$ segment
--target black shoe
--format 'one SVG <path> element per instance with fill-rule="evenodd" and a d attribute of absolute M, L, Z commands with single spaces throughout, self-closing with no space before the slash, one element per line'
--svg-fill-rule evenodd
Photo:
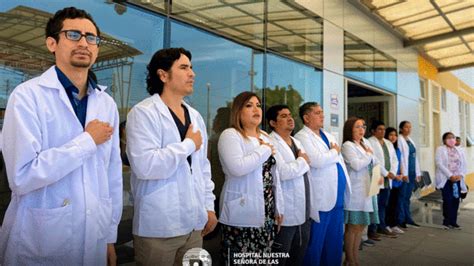
<path fill-rule="evenodd" d="M 461 226 L 457 225 L 459 224 L 457 224 L 451 225 L 452 228 L 457 230 L 461 230 Z"/>
<path fill-rule="evenodd" d="M 415 228 L 419 228 L 420 226 L 420 225 L 414 222 L 411 222 L 406 224 L 410 225 Z"/>
<path fill-rule="evenodd" d="M 406 223 L 402 223 L 398 225 L 398 227 L 406 229 L 407 227 Z"/>

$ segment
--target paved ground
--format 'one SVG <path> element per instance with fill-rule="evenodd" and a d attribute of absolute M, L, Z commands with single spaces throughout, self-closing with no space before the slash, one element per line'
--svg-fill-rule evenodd
<path fill-rule="evenodd" d="M 414 209 L 414 219 L 423 226 L 420 228 L 408 228 L 406 233 L 395 239 L 384 238 L 373 247 L 364 247 L 360 254 L 361 256 L 361 265 L 450 265 L 474 265 L 474 194 L 472 190 L 465 201 L 461 203 L 458 224 L 462 226 L 462 230 L 444 230 L 440 225 L 442 222 L 442 213 L 438 206 L 432 207 L 432 214 L 433 224 L 421 223 L 421 221 L 430 219 L 423 219 L 423 213 L 430 213 L 427 211 L 423 212 L 424 203 L 416 201 L 412 202 Z"/>
<path fill-rule="evenodd" d="M 431 266 L 444 265 L 450 266 L 461 265 L 474 265 L 474 190 L 472 189 L 470 193 L 465 201 L 461 203 L 458 223 L 462 226 L 462 230 L 445 230 L 440 226 L 442 223 L 442 215 L 439 202 L 434 201 L 426 202 L 422 202 L 418 200 L 412 200 L 412 210 L 413 216 L 416 222 L 421 224 L 422 228 L 408 228 L 406 233 L 395 239 L 384 238 L 373 247 L 364 247 L 360 254 L 361 260 L 361 265 L 427 265 Z M 220 250 L 220 236 L 217 235 L 211 239 L 204 241 L 204 248 L 211 253 L 213 260 L 213 265 L 221 265 L 217 258 Z M 121 250 L 122 256 L 127 256 L 133 260 L 133 250 Z M 122 265 L 135 265 L 135 263 L 124 260 Z M 474 182 L 470 182 L 470 187 L 474 188 Z M 472 177 L 470 181 L 474 181 Z"/>

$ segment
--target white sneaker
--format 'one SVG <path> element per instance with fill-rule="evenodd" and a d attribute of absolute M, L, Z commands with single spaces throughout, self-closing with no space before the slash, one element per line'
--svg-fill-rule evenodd
<path fill-rule="evenodd" d="M 395 226 L 391 228 L 392 231 L 398 234 L 404 234 L 405 232 L 397 226 Z"/>
<path fill-rule="evenodd" d="M 391 233 L 393 233 L 392 229 L 388 226 L 386 226 L 386 230 Z"/>

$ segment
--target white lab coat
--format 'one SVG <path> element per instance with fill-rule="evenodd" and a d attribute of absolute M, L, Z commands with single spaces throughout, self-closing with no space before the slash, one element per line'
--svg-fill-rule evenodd
<path fill-rule="evenodd" d="M 144 237 L 154 237 L 165 238 L 185 235 L 195 230 L 202 230 L 209 219 L 206 211 L 214 211 L 214 201 L 215 197 L 212 192 L 214 185 L 211 179 L 210 163 L 207 158 L 207 136 L 205 124 L 200 114 L 189 105 L 183 102 L 188 110 L 194 129 L 200 131 L 202 136 L 202 146 L 196 152 L 194 142 L 188 138 L 182 141 L 174 120 L 167 106 L 158 94 L 154 94 L 133 107 L 128 115 L 127 126 L 127 153 L 132 170 L 131 183 L 134 200 L 133 234 Z M 191 155 L 192 160 L 192 168 L 186 158 Z"/>
<path fill-rule="evenodd" d="M 310 216 L 314 221 L 319 221 L 319 211 L 327 212 L 333 209 L 336 203 L 337 198 L 338 176 L 337 163 L 340 163 L 344 171 L 344 174 L 346 178 L 346 194 L 351 192 L 351 183 L 346 166 L 342 157 L 335 149 L 329 149 L 329 148 L 321 137 L 313 132 L 310 128 L 304 126 L 295 136 L 302 144 L 306 151 L 310 160 L 310 166 L 309 179 L 310 185 L 311 207 Z M 337 143 L 335 138 L 331 134 L 324 130 L 323 131 L 328 139 L 329 143 Z"/>
<path fill-rule="evenodd" d="M 393 145 L 389 140 L 385 139 L 383 139 L 384 142 L 387 147 L 389 152 L 390 162 L 390 168 L 388 172 L 385 167 L 385 162 L 383 148 L 378 139 L 374 136 L 373 136 L 368 139 L 370 141 L 371 145 L 373 148 L 374 156 L 377 157 L 378 161 L 380 165 L 381 175 L 384 177 L 386 177 L 390 171 L 395 177 L 397 175 L 398 165 L 399 164 L 395 150 Z M 389 187 L 392 188 L 392 179 L 389 179 Z M 384 189 L 384 187 L 383 183 L 380 187 L 380 188 Z"/>
<path fill-rule="evenodd" d="M 439 189 L 443 189 L 446 183 L 453 174 L 448 167 L 449 160 L 448 153 L 448 149 L 446 145 L 442 145 L 437 148 L 436 153 L 435 159 L 436 169 L 436 187 Z M 460 167 L 460 171 L 462 178 L 460 182 L 461 187 L 461 192 L 467 192 L 467 188 L 465 182 L 465 177 L 467 173 L 467 165 L 466 156 L 463 149 L 455 146 L 454 148 L 459 152 L 460 156 L 461 163 Z"/>
<path fill-rule="evenodd" d="M 263 163 L 269 158 L 272 153 L 271 148 L 266 145 L 261 145 L 256 137 L 249 137 L 246 140 L 238 131 L 233 128 L 228 128 L 222 132 L 218 142 L 218 148 L 219 156 L 225 177 L 225 180 L 221 194 L 220 201 L 220 222 L 227 225 L 242 227 L 263 227 L 265 219 L 264 200 L 262 169 Z M 284 207 L 280 181 L 278 172 L 275 165 L 272 167 L 273 185 L 273 189 L 275 200 L 276 214 L 284 215 Z M 258 137 L 267 142 L 271 142 L 270 138 L 263 133 Z"/>
<path fill-rule="evenodd" d="M 53 66 L 40 76 L 19 85 L 11 94 L 7 107 L 3 130 L 4 145 L 3 150 L 12 197 L 0 234 L 0 260 L 3 265 L 106 265 L 106 243 L 115 243 L 117 236 L 117 229 L 122 210 L 122 168 L 119 147 L 119 118 L 115 101 L 103 90 L 94 90 L 88 97 L 86 124 L 90 121 L 96 119 L 110 123 L 115 129 L 111 140 L 97 146 L 90 135 L 86 133 L 76 116 L 66 93 L 59 80 Z"/>
<path fill-rule="evenodd" d="M 294 226 L 304 224 L 306 217 L 306 202 L 305 191 L 304 174 L 309 171 L 309 166 L 305 159 L 301 157 L 296 158 L 290 147 L 280 135 L 274 131 L 270 135 L 273 139 L 274 148 L 278 151 L 275 155 L 284 199 L 284 204 L 285 214 L 282 226 Z M 305 151 L 301 143 L 295 138 L 291 137 L 297 148 L 303 152 Z"/>
<path fill-rule="evenodd" d="M 401 158 L 400 162 L 402 165 L 401 169 L 402 173 L 404 176 L 408 176 L 408 172 L 409 170 L 408 166 L 409 148 L 407 141 L 404 137 L 404 136 L 400 134 L 398 140 L 398 146 L 401 152 Z M 416 151 L 416 163 L 415 167 L 416 171 L 416 176 L 421 176 L 420 164 L 419 163 L 418 157 L 420 153 L 420 152 L 417 148 Z M 415 147 L 416 148 L 415 142 L 409 137 L 408 136 L 408 140 L 410 140 Z"/>
<path fill-rule="evenodd" d="M 368 196 L 370 185 L 370 175 L 368 166 L 372 162 L 374 166 L 378 164 L 378 161 L 374 155 L 366 152 L 363 148 L 351 141 L 345 141 L 342 147 L 342 154 L 346 163 L 349 175 L 351 180 L 352 190 L 351 194 L 346 193 L 345 198 L 345 210 L 354 211 L 374 212 L 372 201 L 372 197 Z M 364 139 L 364 145 L 373 150 L 373 148 L 368 140 Z"/>

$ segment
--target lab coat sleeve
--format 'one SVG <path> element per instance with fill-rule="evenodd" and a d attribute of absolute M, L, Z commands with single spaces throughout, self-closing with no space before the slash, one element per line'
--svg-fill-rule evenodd
<path fill-rule="evenodd" d="M 135 106 L 130 112 L 127 119 L 127 125 L 126 129 L 127 135 L 127 153 L 132 169 L 135 173 L 138 179 L 152 180 L 155 179 L 166 179 L 174 175 L 180 164 L 187 163 L 186 158 L 195 151 L 195 144 L 191 139 L 187 138 L 181 142 L 171 143 L 165 146 L 162 144 L 163 134 L 173 134 L 168 128 L 159 128 L 165 123 L 160 123 L 157 118 L 158 114 L 154 113 L 145 107 L 139 106 Z"/>
<path fill-rule="evenodd" d="M 345 161 L 347 165 L 351 168 L 356 171 L 359 171 L 368 166 L 373 159 L 373 157 L 369 155 L 365 155 L 361 158 L 359 158 L 358 153 L 355 146 L 350 144 L 349 142 L 345 142 L 342 147 L 342 154 Z"/>
<path fill-rule="evenodd" d="M 252 152 L 246 155 L 242 147 L 241 142 L 245 141 L 238 131 L 230 130 L 226 130 L 220 136 L 218 144 L 218 151 L 222 166 L 233 176 L 244 176 L 250 173 L 262 165 L 270 156 L 272 152 L 271 148 L 266 145 L 260 145 Z"/>
<path fill-rule="evenodd" d="M 401 174 L 404 176 L 408 176 L 408 157 L 406 149 L 407 149 L 407 143 L 402 136 L 399 136 L 398 141 L 398 146 L 400 150 L 401 154 L 401 158 L 399 163 L 401 163 Z"/>
<path fill-rule="evenodd" d="M 316 146 L 313 150 L 309 148 L 314 146 L 313 145 L 311 141 L 308 137 L 304 136 L 305 137 L 296 135 L 299 141 L 300 141 L 302 145 L 308 152 L 307 154 L 310 160 L 310 166 L 316 168 L 323 168 L 329 165 L 334 164 L 339 162 L 339 156 L 338 152 L 334 149 L 330 149 L 326 151 L 323 151 L 319 150 Z"/>
<path fill-rule="evenodd" d="M 445 156 L 443 156 L 446 150 L 441 146 L 437 148 L 435 158 L 435 163 L 438 171 L 440 171 L 445 178 L 448 179 L 453 175 L 451 171 L 449 170 L 447 165 L 445 165 L 443 158 Z"/>
<path fill-rule="evenodd" d="M 119 116 L 118 111 L 115 105 L 115 112 L 114 131 L 112 139 L 112 148 L 111 155 L 108 172 L 108 176 L 109 194 L 112 201 L 112 220 L 109 229 L 109 233 L 107 239 L 107 243 L 115 243 L 117 238 L 118 225 L 120 221 L 122 213 L 123 205 L 123 198 L 122 200 L 123 192 L 122 163 L 120 153 L 119 121 Z"/>
<path fill-rule="evenodd" d="M 202 161 L 201 170 L 202 168 L 202 176 L 204 180 L 205 184 L 205 207 L 207 211 L 211 211 L 215 212 L 215 205 L 214 207 L 215 196 L 213 192 L 215 186 L 212 180 L 211 170 L 211 166 L 209 161 L 207 157 L 208 151 L 208 138 L 207 133 L 205 129 L 205 124 L 201 116 L 199 116 L 199 122 L 203 131 L 201 132 L 203 137 L 203 143 L 200 148 L 203 149 L 200 153 Z"/>
<path fill-rule="evenodd" d="M 389 147 L 390 154 L 391 164 L 390 172 L 394 175 L 395 175 L 396 177 L 397 173 L 399 162 L 397 158 L 396 152 L 394 147 L 392 143 L 388 143 Z"/>
<path fill-rule="evenodd" d="M 286 162 L 282 156 L 279 151 L 275 155 L 276 163 L 280 178 L 280 180 L 284 181 L 285 180 L 290 180 L 295 178 L 300 177 L 305 173 L 309 171 L 309 166 L 304 158 L 300 157 L 299 157 L 295 160 L 293 160 Z"/>
<path fill-rule="evenodd" d="M 5 114 L 3 129 L 3 151 L 10 187 L 13 192 L 18 195 L 23 195 L 35 190 L 48 186 L 58 181 L 83 164 L 85 160 L 95 153 L 97 149 L 95 142 L 89 134 L 85 132 L 81 133 L 76 137 L 60 146 L 43 150 L 42 135 L 43 127 L 45 127 L 37 114 L 42 107 L 38 106 L 33 96 L 29 94 L 26 87 L 19 87 L 11 94 Z M 55 132 L 56 135 L 61 132 Z"/>

